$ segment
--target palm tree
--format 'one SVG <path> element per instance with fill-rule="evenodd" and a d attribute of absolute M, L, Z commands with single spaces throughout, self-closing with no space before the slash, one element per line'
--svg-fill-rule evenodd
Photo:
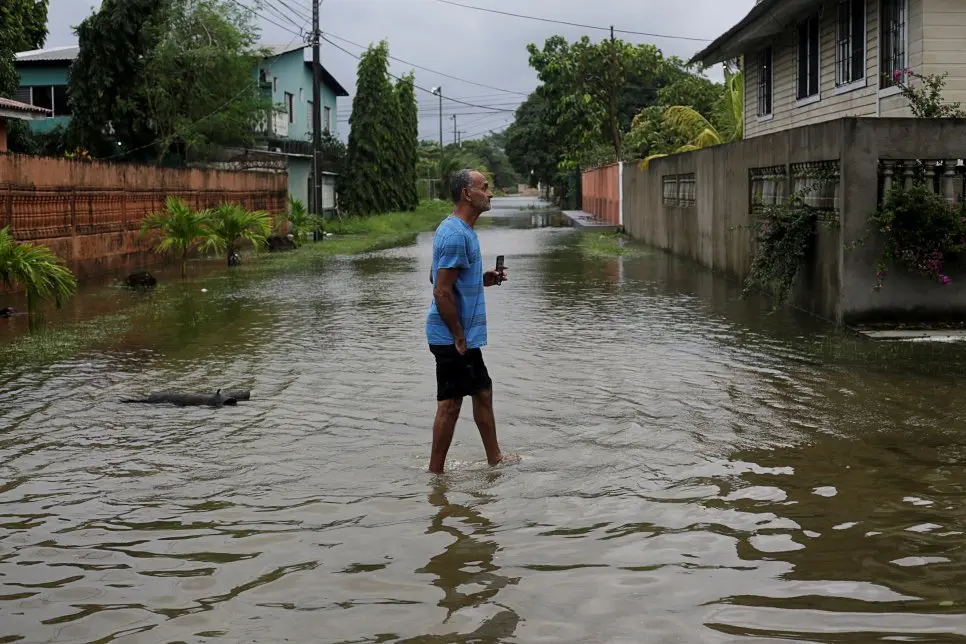
<path fill-rule="evenodd" d="M 316 230 L 322 231 L 322 224 L 321 217 L 310 215 L 306 207 L 302 201 L 289 194 L 289 208 L 288 221 L 291 225 L 291 232 L 295 245 L 299 246 L 306 238 L 309 231 Z"/>
<path fill-rule="evenodd" d="M 145 235 L 151 228 L 160 228 L 162 235 L 156 247 L 157 252 L 162 253 L 173 250 L 180 255 L 182 280 L 186 277 L 186 262 L 189 251 L 199 242 L 209 235 L 210 210 L 195 211 L 176 196 L 168 196 L 164 212 L 150 214 L 142 223 L 141 234 Z"/>
<path fill-rule="evenodd" d="M 48 247 L 26 243 L 19 243 L 10 235 L 8 226 L 0 230 L 0 282 L 9 289 L 18 284 L 26 290 L 28 313 L 34 314 L 38 301 L 52 296 L 58 309 L 76 291 L 77 281 L 73 274 Z"/>
<path fill-rule="evenodd" d="M 203 247 L 218 252 L 226 252 L 229 267 L 234 266 L 236 246 L 246 241 L 252 244 L 256 250 L 265 243 L 272 230 L 273 224 L 271 215 L 264 211 L 249 211 L 236 204 L 224 203 L 210 213 L 210 219 L 208 223 L 208 232 L 203 241 Z"/>
<path fill-rule="evenodd" d="M 743 139 L 744 85 L 742 72 L 730 73 L 726 70 L 725 90 L 715 107 L 713 118 L 718 124 L 718 128 L 692 107 L 679 105 L 668 107 L 662 115 L 662 121 L 672 129 L 682 133 L 688 142 L 669 154 L 678 154 Z M 638 164 L 641 169 L 647 169 L 651 160 L 669 155 L 664 153 L 649 155 Z"/>

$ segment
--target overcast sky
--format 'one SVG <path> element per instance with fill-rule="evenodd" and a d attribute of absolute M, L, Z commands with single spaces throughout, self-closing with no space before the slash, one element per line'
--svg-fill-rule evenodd
<path fill-rule="evenodd" d="M 467 9 L 432 0 L 323 0 L 320 26 L 336 43 L 357 55 L 363 50 L 336 37 L 364 45 L 387 38 L 392 56 L 468 81 L 464 82 L 415 68 L 416 84 L 428 90 L 442 84 L 444 96 L 459 98 L 467 102 L 510 111 L 501 112 L 444 101 L 443 117 L 444 142 L 452 141 L 454 112 L 463 138 L 475 138 L 492 129 L 502 129 L 512 121 L 513 110 L 537 84 L 536 75 L 528 65 L 527 43 L 541 44 L 549 37 L 558 33 L 573 41 L 586 34 L 597 41 L 608 33 Z M 517 0 L 453 0 L 461 4 L 562 21 L 671 36 L 713 39 L 742 18 L 754 4 L 754 0 Z M 48 47 L 77 44 L 73 29 L 101 0 L 50 0 Z M 328 43 L 322 43 L 322 63 L 348 91 L 351 97 L 339 98 L 339 130 L 344 140 L 355 87 L 356 60 Z M 707 43 L 698 41 L 617 33 L 619 37 L 634 43 L 653 42 L 666 54 L 688 58 Z M 263 10 L 259 23 L 264 43 L 287 44 L 298 37 L 281 27 L 297 31 L 296 26 L 270 10 Z M 438 98 L 417 90 L 420 112 L 420 138 L 438 139 Z M 307 30 L 310 23 L 298 14 L 311 17 L 311 0 L 264 0 Z M 413 68 L 393 60 L 390 72 L 400 75 Z M 720 68 L 713 69 L 708 76 L 720 81 Z M 238 0 L 252 6 L 255 0 Z"/>

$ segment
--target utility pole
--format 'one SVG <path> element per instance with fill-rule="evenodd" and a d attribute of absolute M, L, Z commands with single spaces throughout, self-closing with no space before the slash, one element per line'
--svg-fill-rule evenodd
<path fill-rule="evenodd" d="M 322 191 L 321 160 L 322 155 L 321 146 L 321 118 L 322 108 L 321 85 L 320 40 L 320 8 L 321 0 L 311 0 L 313 13 L 312 17 L 313 21 L 312 26 L 311 42 L 313 50 L 313 108 L 312 112 L 313 128 L 313 207 L 312 214 L 322 216 Z"/>
<path fill-rule="evenodd" d="M 443 140 L 443 127 L 442 90 L 441 86 L 432 88 L 432 93 L 439 95 L 439 155 L 437 167 L 437 180 L 443 181 L 442 172 Z M 440 189 L 442 194 L 444 188 L 441 184 Z"/>
<path fill-rule="evenodd" d="M 453 126 L 453 139 L 454 145 L 458 143 L 457 139 L 458 135 L 457 130 L 457 116 L 458 115 L 454 114 L 450 116 L 452 117 L 454 123 Z"/>

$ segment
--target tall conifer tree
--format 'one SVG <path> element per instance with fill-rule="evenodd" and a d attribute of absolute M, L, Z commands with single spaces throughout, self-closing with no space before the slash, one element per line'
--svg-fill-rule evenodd
<path fill-rule="evenodd" d="M 388 43 L 384 40 L 377 45 L 371 45 L 361 57 L 358 67 L 356 96 L 353 101 L 345 166 L 345 175 L 341 200 L 349 215 L 366 215 L 391 211 L 398 178 L 391 175 L 392 166 L 391 159 L 395 153 L 393 137 L 397 98 L 388 76 Z"/>
<path fill-rule="evenodd" d="M 414 83 L 414 75 L 411 71 L 396 84 L 396 91 L 400 123 L 398 147 L 401 165 L 400 184 L 400 210 L 414 210 L 418 206 L 417 177 L 418 145 L 418 106 L 416 101 Z"/>

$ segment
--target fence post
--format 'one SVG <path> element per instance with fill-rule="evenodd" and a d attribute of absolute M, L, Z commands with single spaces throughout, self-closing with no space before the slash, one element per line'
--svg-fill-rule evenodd
<path fill-rule="evenodd" d="M 70 194 L 70 219 L 71 217 L 70 225 L 71 237 L 76 236 L 77 216 L 77 203 L 76 190 L 71 187 Z"/>
<path fill-rule="evenodd" d="M 12 230 L 13 208 L 13 185 L 8 183 L 5 208 L 5 216 L 6 226 Z"/>
<path fill-rule="evenodd" d="M 623 188 L 623 170 L 624 164 L 622 160 L 618 162 L 618 225 L 623 229 L 624 221 L 624 211 Z"/>

